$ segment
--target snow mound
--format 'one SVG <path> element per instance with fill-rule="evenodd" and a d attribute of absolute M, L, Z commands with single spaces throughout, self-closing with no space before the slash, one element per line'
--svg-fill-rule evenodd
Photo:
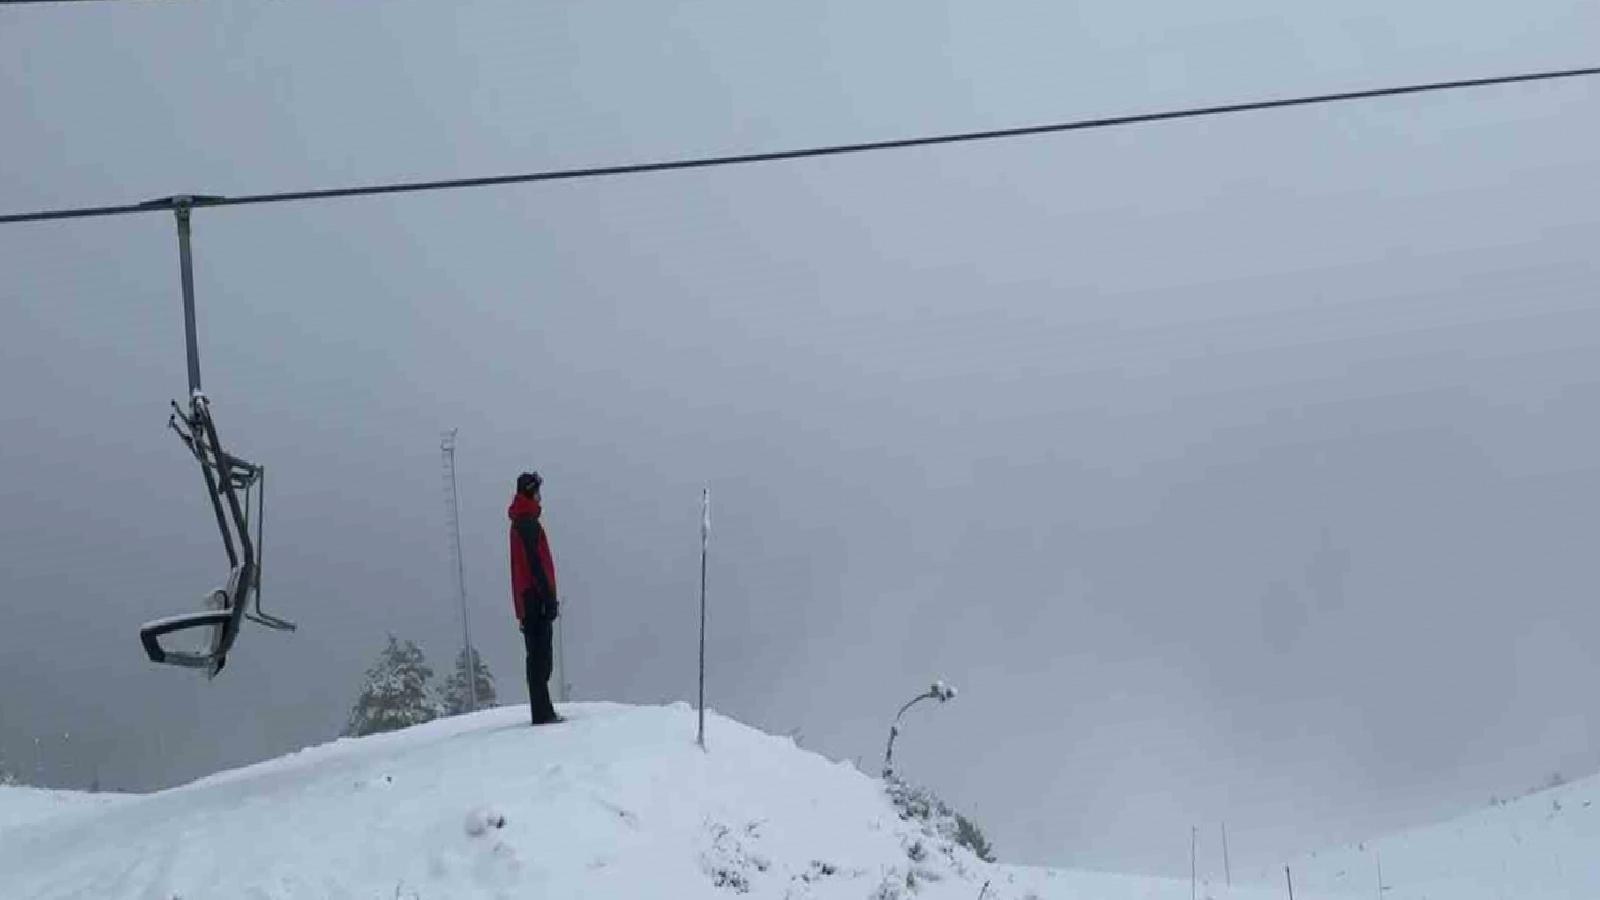
<path fill-rule="evenodd" d="M 22 786 L 0 786 L 0 849 L 8 844 L 8 831 L 34 825 L 55 818 L 98 811 L 123 799 L 124 795 L 116 794 L 48 790 Z"/>
<path fill-rule="evenodd" d="M 1495 803 L 1454 820 L 1304 857 L 1292 863 L 1297 898 L 1303 885 L 1309 889 L 1403 900 L 1444 897 L 1453 900 L 1499 900 L 1503 898 L 1564 898 L 1594 900 L 1600 892 L 1600 779 L 1600 775 L 1537 792 L 1509 802 Z"/>
<path fill-rule="evenodd" d="M 588 703 L 563 706 L 566 724 L 531 729 L 523 707 L 496 709 L 366 738 L 342 740 L 154 794 L 79 802 L 52 792 L 0 790 L 0 898 L 320 898 L 621 897 L 946 898 L 974 899 L 990 880 L 989 898 L 1024 895 L 1002 887 L 1000 871 L 918 822 L 901 820 L 876 780 L 736 722 L 708 713 L 708 753 L 694 746 L 694 712 L 682 703 L 660 708 Z"/>

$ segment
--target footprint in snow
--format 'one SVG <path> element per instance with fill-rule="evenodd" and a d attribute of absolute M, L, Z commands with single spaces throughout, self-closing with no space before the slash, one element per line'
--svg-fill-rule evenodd
<path fill-rule="evenodd" d="M 598 796 L 592 797 L 596 803 L 615 815 L 630 828 L 635 829 L 639 828 L 639 820 L 636 814 L 623 807 Z"/>
<path fill-rule="evenodd" d="M 360 790 L 365 790 L 370 788 L 385 789 L 392 787 L 394 783 L 394 779 L 392 775 L 385 774 L 379 777 L 364 779 L 355 782 L 355 789 Z"/>
<path fill-rule="evenodd" d="M 465 819 L 464 826 L 465 832 L 472 837 L 480 837 L 493 831 L 503 829 L 506 824 L 506 817 L 502 813 L 487 807 L 476 807 L 469 811 Z"/>

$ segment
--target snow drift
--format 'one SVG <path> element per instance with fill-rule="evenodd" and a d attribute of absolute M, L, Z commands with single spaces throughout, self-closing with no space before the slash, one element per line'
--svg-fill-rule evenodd
<path fill-rule="evenodd" d="M 1297 898 L 1302 888 L 1395 900 L 1544 900 L 1595 900 L 1600 892 L 1600 777 L 1592 777 L 1496 804 L 1441 824 L 1428 826 L 1347 847 L 1311 854 L 1292 863 Z"/>
<path fill-rule="evenodd" d="M 685 706 L 638 708 L 596 703 L 566 705 L 567 724 L 536 729 L 526 726 L 526 708 L 502 708 L 367 738 L 346 739 L 155 794 L 110 798 L 88 804 L 42 800 L 51 792 L 0 793 L 0 896 L 8 898 L 200 898 L 709 897 L 978 897 L 990 866 L 918 824 L 901 820 L 877 783 L 846 764 L 834 763 L 720 716 L 708 717 L 709 753 L 695 747 L 693 712 Z"/>
<path fill-rule="evenodd" d="M 501 708 L 365 738 L 345 739 L 150 795 L 91 795 L 0 786 L 0 898 L 35 900 L 362 898 L 373 900 L 461 898 L 760 898 L 882 900 L 1184 900 L 1192 895 L 1189 880 L 994 865 L 982 862 L 930 823 L 902 818 L 879 781 L 726 718 L 708 715 L 709 753 L 694 746 L 694 714 L 685 704 L 645 708 L 587 702 L 563 706 L 568 723 L 536 729 L 526 726 L 526 707 Z M 1296 900 L 1381 896 L 1385 899 L 1600 898 L 1600 780 L 1590 779 L 1440 825 L 1294 861 Z M 1199 884 L 1196 897 L 1212 900 L 1282 900 L 1281 867 L 1252 885 Z"/>

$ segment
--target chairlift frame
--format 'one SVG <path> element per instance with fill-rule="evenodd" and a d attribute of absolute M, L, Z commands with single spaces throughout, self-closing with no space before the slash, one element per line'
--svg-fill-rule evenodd
<path fill-rule="evenodd" d="M 140 630 L 141 642 L 151 662 L 206 670 L 209 678 L 221 671 L 245 619 L 281 631 L 295 631 L 295 624 L 261 610 L 260 596 L 264 524 L 265 468 L 223 450 L 210 403 L 201 386 L 190 241 L 192 206 L 211 197 L 180 196 L 153 201 L 148 205 L 172 208 L 176 216 L 185 325 L 189 392 L 187 410 L 173 400 L 168 424 L 198 462 L 230 566 L 227 582 L 204 597 L 205 611 L 177 615 L 145 623 Z M 162 646 L 161 639 L 176 632 L 211 629 L 207 648 L 199 650 L 177 650 Z"/>

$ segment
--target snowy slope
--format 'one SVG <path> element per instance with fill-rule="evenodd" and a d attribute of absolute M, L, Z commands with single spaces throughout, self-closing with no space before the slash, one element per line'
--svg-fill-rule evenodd
<path fill-rule="evenodd" d="M 1082 900 L 1190 900 L 1191 896 L 1199 900 L 1285 900 L 1286 893 L 1282 885 L 1261 884 L 1228 886 L 1201 881 L 1192 895 L 1190 880 L 1105 872 L 1044 868 L 998 866 L 988 897 Z M 1294 900 L 1362 900 L 1362 895 L 1347 895 L 1315 891 L 1302 891 L 1297 883 Z"/>
<path fill-rule="evenodd" d="M 1290 861 L 1295 900 L 1336 897 L 1393 900 L 1600 900 L 1600 775 L 1473 812 L 1453 820 L 1341 848 L 1321 851 Z M 1147 898 L 1188 898 L 1189 881 L 1168 881 L 1116 874 L 1016 868 L 1003 875 L 1016 890 L 1031 891 L 1039 897 L 1094 898 L 1098 900 L 1143 900 Z M 1257 873 L 1252 884 L 1236 884 L 1231 890 L 1221 885 L 1201 883 L 1195 896 L 1204 900 L 1241 900 L 1246 897 L 1288 897 L 1283 866 Z"/>
<path fill-rule="evenodd" d="M 183 898 L 401 898 L 736 897 L 971 900 L 1014 900 L 1031 896 L 1115 900 L 1189 897 L 1187 881 L 991 866 L 899 819 L 876 780 L 717 715 L 708 717 L 709 754 L 693 746 L 694 714 L 685 706 L 637 708 L 610 704 L 574 704 L 562 708 L 572 721 L 552 728 L 528 728 L 525 707 L 500 709 L 358 740 L 343 740 L 152 795 L 99 798 L 0 788 L 0 898 Z M 1269 900 L 1280 893 L 1264 888 L 1229 895 L 1237 900 Z"/>
<path fill-rule="evenodd" d="M 927 845 L 924 863 L 912 863 L 906 849 L 921 838 L 895 816 L 873 780 L 719 716 L 709 720 L 710 754 L 693 747 L 693 717 L 687 707 L 643 708 L 583 703 L 563 708 L 572 721 L 553 728 L 529 729 L 524 708 L 500 709 L 361 740 L 344 740 L 156 794 L 39 818 L 36 809 L 0 833 L 0 895 L 7 898 L 418 897 L 734 896 L 867 897 L 882 884 L 903 885 L 914 868 L 931 882 L 924 896 L 977 896 L 976 870 L 986 867 L 964 851 Z M 0 795 L 0 817 L 16 800 L 10 791 Z"/>
<path fill-rule="evenodd" d="M 1501 805 L 1489 806 L 1454 820 L 1339 849 L 1320 852 L 1292 862 L 1297 898 L 1301 885 L 1371 897 L 1380 896 L 1378 876 L 1381 865 L 1383 900 L 1541 900 L 1545 898 L 1600 898 L 1600 777 L 1592 777 Z"/>
<path fill-rule="evenodd" d="M 20 786 L 0 786 L 0 849 L 7 845 L 7 829 L 22 829 L 52 819 L 77 815 L 92 815 L 126 798 L 126 795 L 102 793 L 91 794 L 79 792 L 46 790 Z"/>

